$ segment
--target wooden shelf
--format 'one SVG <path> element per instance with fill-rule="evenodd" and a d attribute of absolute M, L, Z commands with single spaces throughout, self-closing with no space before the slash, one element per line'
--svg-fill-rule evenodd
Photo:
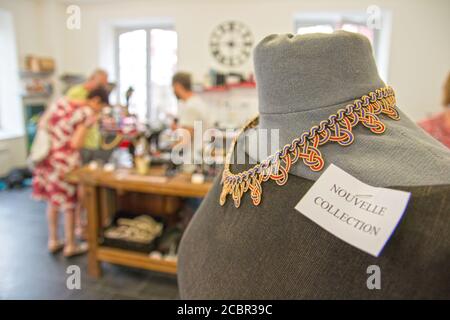
<path fill-rule="evenodd" d="M 97 248 L 97 259 L 100 261 L 127 266 L 150 270 L 160 272 L 172 274 L 176 274 L 177 270 L 177 263 L 173 261 L 168 261 L 150 258 L 148 255 L 141 253 L 114 248 L 102 246 Z"/>
<path fill-rule="evenodd" d="M 34 93 L 30 94 L 26 94 L 22 95 L 22 99 L 26 100 L 35 99 L 43 99 L 47 100 L 53 96 L 49 93 Z"/>
<path fill-rule="evenodd" d="M 212 185 L 211 181 L 200 184 L 192 184 L 189 175 L 180 174 L 170 177 L 165 177 L 163 168 L 154 167 L 150 168 L 149 174 L 144 176 L 137 175 L 133 170 L 119 170 L 112 172 L 107 172 L 101 169 L 92 170 L 87 167 L 83 167 L 72 172 L 66 176 L 66 181 L 84 186 L 85 194 L 84 202 L 88 215 L 88 241 L 89 245 L 88 258 L 88 274 L 94 277 L 101 277 L 101 262 L 105 262 L 171 274 L 177 274 L 177 262 L 151 258 L 147 254 L 105 246 L 97 240 L 100 238 L 102 228 L 106 225 L 112 213 L 124 207 L 138 214 L 146 214 L 151 207 L 154 215 L 163 215 L 170 221 L 178 217 L 173 214 L 177 209 L 182 197 L 202 197 L 206 195 Z"/>
<path fill-rule="evenodd" d="M 20 72 L 20 77 L 23 78 L 44 78 L 52 76 L 54 73 L 54 71 L 45 71 L 35 72 L 27 70 L 23 70 L 21 71 Z"/>
<path fill-rule="evenodd" d="M 70 173 L 66 176 L 66 180 L 72 183 L 80 183 L 105 187 L 117 190 L 132 192 L 137 192 L 162 195 L 166 196 L 189 197 L 204 197 L 209 190 L 212 184 L 211 182 L 205 182 L 201 184 L 192 184 L 190 181 L 190 175 L 184 174 L 178 174 L 172 177 L 165 177 L 159 168 L 151 168 L 148 175 L 138 175 L 133 170 L 123 169 L 117 170 L 113 172 L 108 172 L 101 169 L 91 170 L 87 167 L 83 167 Z"/>
<path fill-rule="evenodd" d="M 218 92 L 227 92 L 234 89 L 252 89 L 256 88 L 256 83 L 252 82 L 243 82 L 245 83 L 231 84 L 230 85 L 214 86 L 205 88 L 199 93 Z"/>

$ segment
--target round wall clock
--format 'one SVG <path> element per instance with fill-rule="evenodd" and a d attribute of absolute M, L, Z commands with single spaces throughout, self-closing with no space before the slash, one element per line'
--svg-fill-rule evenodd
<path fill-rule="evenodd" d="M 213 31 L 210 38 L 210 47 L 211 53 L 219 63 L 228 66 L 238 66 L 244 63 L 249 58 L 253 44 L 253 37 L 249 28 L 241 22 L 233 21 L 227 21 L 217 26 Z"/>

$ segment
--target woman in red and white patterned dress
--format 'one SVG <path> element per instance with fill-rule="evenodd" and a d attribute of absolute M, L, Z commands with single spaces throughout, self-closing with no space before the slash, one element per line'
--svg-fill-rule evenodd
<path fill-rule="evenodd" d="M 442 102 L 444 108 L 443 112 L 437 114 L 431 117 L 432 118 L 425 119 L 419 122 L 419 125 L 432 136 L 450 149 L 450 71 L 445 82 L 443 88 L 443 97 Z"/>
<path fill-rule="evenodd" d="M 71 256 L 85 252 L 87 248 L 86 244 L 77 245 L 74 234 L 74 213 L 77 202 L 76 186 L 65 181 L 65 175 L 80 166 L 81 162 L 79 150 L 83 144 L 87 129 L 96 122 L 98 113 L 104 105 L 108 103 L 108 94 L 104 89 L 100 88 L 92 91 L 85 102 L 70 101 L 65 98 L 61 98 L 45 113 L 40 122 L 40 127 L 44 126 L 49 134 L 51 141 L 51 149 L 46 158 L 36 165 L 33 174 L 33 198 L 48 201 L 47 213 L 49 232 L 48 247 L 51 252 L 55 252 L 64 247 L 64 256 Z M 65 215 L 64 223 L 65 242 L 59 241 L 58 236 L 58 217 L 61 210 Z"/>

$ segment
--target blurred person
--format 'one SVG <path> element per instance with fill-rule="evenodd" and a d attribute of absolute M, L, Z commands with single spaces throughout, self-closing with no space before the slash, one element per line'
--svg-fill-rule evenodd
<path fill-rule="evenodd" d="M 101 69 L 96 69 L 91 75 L 86 82 L 74 86 L 67 91 L 66 96 L 69 100 L 73 100 L 82 103 L 86 100 L 90 92 L 96 89 L 101 88 L 107 90 L 108 82 L 108 74 L 105 70 Z M 100 131 L 98 121 L 87 131 L 84 143 L 83 144 L 83 148 L 82 155 L 84 164 L 94 159 L 98 150 L 100 150 Z"/>
<path fill-rule="evenodd" d="M 89 77 L 85 82 L 71 87 L 66 93 L 66 97 L 71 100 L 86 100 L 88 95 L 91 91 L 100 87 L 106 88 L 108 84 L 108 74 L 105 70 L 101 69 L 96 69 Z"/>
<path fill-rule="evenodd" d="M 90 92 L 98 88 L 102 88 L 106 89 L 108 84 L 108 73 L 102 69 L 96 69 L 85 82 L 72 87 L 67 91 L 66 96 L 68 99 L 82 103 L 86 100 Z M 101 141 L 101 135 L 98 120 L 87 130 L 81 151 L 82 164 L 86 164 L 98 158 L 105 160 L 109 159 L 110 152 L 103 152 L 100 147 Z M 82 203 L 84 191 L 80 185 L 78 188 L 78 196 L 79 202 L 76 211 L 75 217 L 76 224 L 75 233 L 80 238 L 85 238 L 85 229 L 83 225 L 82 216 L 83 207 Z"/>
<path fill-rule="evenodd" d="M 190 73 L 184 72 L 177 72 L 172 79 L 172 83 L 173 91 L 179 102 L 177 122 L 173 122 L 171 129 L 174 130 L 178 127 L 187 130 L 189 133 L 188 137 L 184 135 L 180 137 L 180 144 L 187 144 L 194 141 L 194 125 L 196 121 L 201 121 L 202 125 L 202 133 L 209 128 L 208 122 L 208 111 L 202 99 L 195 94 L 192 90 L 192 77 Z M 183 210 L 179 213 L 184 225 L 187 225 L 198 208 L 202 200 L 201 198 L 185 198 L 185 210 Z M 190 165 L 191 169 L 195 169 L 195 165 L 185 163 L 184 165 L 186 169 Z M 191 150 L 195 153 L 202 154 L 201 145 L 199 150 Z"/>
<path fill-rule="evenodd" d="M 84 253 L 87 249 L 86 243 L 77 244 L 74 234 L 75 224 L 75 211 L 77 203 L 77 190 L 76 186 L 65 181 L 65 175 L 80 166 L 81 162 L 79 150 L 82 146 L 88 129 L 97 121 L 97 116 L 103 106 L 108 103 L 108 92 L 100 86 L 89 93 L 84 103 L 64 98 L 59 99 L 55 104 L 48 109 L 41 119 L 39 126 L 48 132 L 51 140 L 51 148 L 46 158 L 36 165 L 33 174 L 33 198 L 48 202 L 47 212 L 48 226 L 48 248 L 53 254 L 63 248 L 64 256 L 69 257 Z M 64 230 L 65 242 L 58 239 L 58 219 L 60 211 L 64 212 Z"/>
<path fill-rule="evenodd" d="M 177 115 L 179 127 L 186 129 L 193 136 L 195 121 L 202 121 L 203 130 L 208 129 L 208 111 L 202 99 L 195 94 L 192 90 L 192 77 L 190 73 L 184 72 L 178 72 L 173 76 L 172 81 L 173 92 L 179 101 L 178 116 Z"/>
<path fill-rule="evenodd" d="M 432 136 L 443 144 L 450 149 L 450 72 L 449 72 L 446 80 L 443 87 L 443 93 L 442 104 L 445 109 L 441 112 L 427 119 L 422 120 L 419 125 Z"/>

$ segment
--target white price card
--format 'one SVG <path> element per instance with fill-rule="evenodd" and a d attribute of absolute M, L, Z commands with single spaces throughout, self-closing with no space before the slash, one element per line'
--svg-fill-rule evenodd
<path fill-rule="evenodd" d="M 362 182 L 338 167 L 331 164 L 313 185 L 294 208 L 301 213 L 335 236 L 361 250 L 378 257 L 401 219 L 409 201 L 410 193 L 398 190 L 370 186 Z"/>

